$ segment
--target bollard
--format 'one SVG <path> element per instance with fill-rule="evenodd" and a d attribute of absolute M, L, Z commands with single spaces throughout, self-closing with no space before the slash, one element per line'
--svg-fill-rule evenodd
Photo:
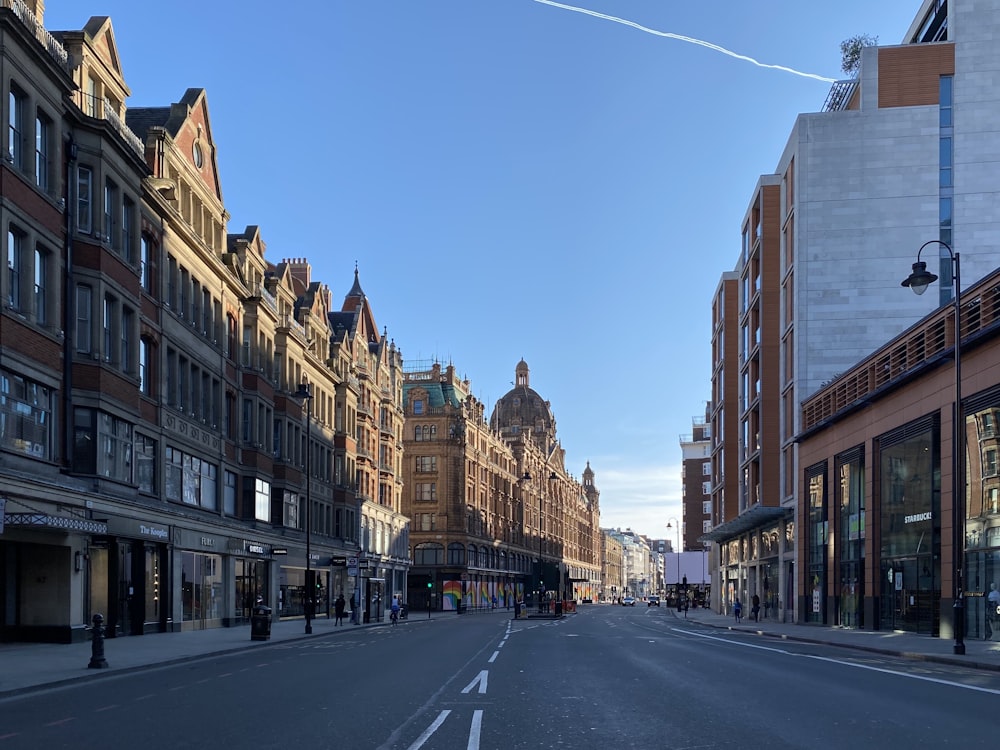
<path fill-rule="evenodd" d="M 105 641 L 103 624 L 104 618 L 102 614 L 98 613 L 93 616 L 92 655 L 87 668 L 108 668 L 109 666 L 105 658 L 104 649 L 104 643 Z"/>

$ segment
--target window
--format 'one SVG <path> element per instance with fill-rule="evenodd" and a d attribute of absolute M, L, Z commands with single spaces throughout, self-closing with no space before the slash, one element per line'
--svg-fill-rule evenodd
<path fill-rule="evenodd" d="M 122 200 L 121 239 L 122 256 L 131 265 L 133 262 L 133 252 L 135 217 L 135 204 L 127 197 Z"/>
<path fill-rule="evenodd" d="M 217 466 L 199 458 L 168 446 L 165 459 L 166 477 L 165 497 L 169 500 L 214 510 L 217 506 Z"/>
<path fill-rule="evenodd" d="M 438 565 L 443 564 L 444 556 L 444 550 L 442 544 L 432 543 L 424 543 L 414 546 L 414 565 Z"/>
<path fill-rule="evenodd" d="M 305 516 L 300 511 L 299 494 L 287 491 L 283 491 L 283 525 L 287 528 L 300 529 L 305 528 L 300 525 L 300 518 Z"/>
<path fill-rule="evenodd" d="M 48 319 L 46 287 L 47 287 L 48 255 L 42 248 L 36 246 L 34 262 L 34 309 L 35 319 L 38 324 L 43 325 L 47 323 Z"/>
<path fill-rule="evenodd" d="M 434 472 L 436 471 L 436 456 L 417 456 L 415 459 L 415 471 L 419 473 Z"/>
<path fill-rule="evenodd" d="M 76 292 L 76 328 L 75 335 L 77 352 L 88 353 L 92 351 L 91 311 L 92 307 L 92 289 L 87 286 L 78 286 Z"/>
<path fill-rule="evenodd" d="M 223 513 L 229 516 L 236 516 L 237 483 L 237 476 L 234 472 L 224 471 L 224 500 Z"/>
<path fill-rule="evenodd" d="M 436 425 L 416 425 L 414 428 L 414 440 L 420 442 L 433 441 L 436 437 Z"/>
<path fill-rule="evenodd" d="M 702 506 L 702 511 L 703 515 L 711 515 L 712 511 L 712 501 L 703 501 Z"/>
<path fill-rule="evenodd" d="M 104 223 L 103 230 L 104 236 L 110 247 L 116 250 L 120 249 L 120 237 L 118 233 L 118 227 L 115 220 L 116 208 L 118 201 L 118 189 L 114 182 L 109 179 L 105 181 L 104 198 Z"/>
<path fill-rule="evenodd" d="M 140 240 L 140 281 L 142 289 L 147 292 L 151 292 L 150 259 L 151 250 L 149 237 L 146 234 L 142 234 Z"/>
<path fill-rule="evenodd" d="M 707 461 L 702 463 L 702 476 L 711 476 L 711 461 Z"/>
<path fill-rule="evenodd" d="M 413 413 L 416 415 L 422 415 L 424 412 L 424 401 L 421 399 L 415 399 L 413 402 Z"/>
<path fill-rule="evenodd" d="M 35 177 L 37 186 L 42 190 L 48 192 L 50 185 L 50 155 L 51 147 L 50 143 L 52 131 L 51 122 L 44 114 L 40 113 L 36 116 L 35 143 Z"/>
<path fill-rule="evenodd" d="M 417 513 L 417 526 L 420 531 L 432 531 L 436 530 L 436 513 Z"/>
<path fill-rule="evenodd" d="M 23 236 L 13 229 L 9 229 L 7 237 L 7 264 L 8 268 L 6 296 L 6 303 L 9 308 L 17 311 L 21 311 L 21 281 L 23 242 Z"/>
<path fill-rule="evenodd" d="M 702 482 L 702 494 L 707 495 L 711 494 L 711 482 Z"/>
<path fill-rule="evenodd" d="M 73 413 L 74 434 L 73 471 L 83 474 L 91 474 L 122 482 L 132 482 L 132 459 L 134 447 L 131 424 L 106 413 L 94 409 L 78 408 Z"/>
<path fill-rule="evenodd" d="M 132 341 L 134 320 L 135 316 L 133 311 L 127 308 L 123 308 L 121 313 L 120 332 L 120 361 L 119 363 L 121 371 L 125 373 L 131 373 L 134 369 L 132 362 L 132 352 L 133 348 Z"/>
<path fill-rule="evenodd" d="M 426 483 L 415 483 L 415 500 L 419 502 L 436 502 L 436 483 L 430 482 Z"/>
<path fill-rule="evenodd" d="M 983 477 L 996 476 L 998 472 L 998 452 L 996 448 L 989 448 L 984 451 L 983 468 Z"/>
<path fill-rule="evenodd" d="M 77 227 L 79 232 L 87 234 L 92 233 L 93 192 L 93 172 L 89 167 L 79 166 L 77 172 Z"/>
<path fill-rule="evenodd" d="M 150 370 L 151 342 L 147 339 L 141 338 L 139 344 L 139 365 L 138 374 L 140 391 L 146 395 L 151 395 Z"/>
<path fill-rule="evenodd" d="M 135 444 L 136 468 L 136 479 L 139 491 L 153 495 L 156 491 L 156 441 L 149 437 L 137 433 Z"/>
<path fill-rule="evenodd" d="M 9 125 L 8 156 L 15 168 L 22 169 L 23 165 L 24 112 L 25 98 L 23 94 L 12 86 L 9 97 Z"/>
<path fill-rule="evenodd" d="M 113 297 L 106 295 L 104 299 L 102 314 L 102 342 L 103 346 L 102 353 L 106 362 L 110 362 L 113 350 L 113 340 L 112 336 L 115 301 Z"/>
<path fill-rule="evenodd" d="M 255 479 L 255 493 L 254 516 L 256 520 L 266 521 L 270 521 L 270 485 L 267 481 L 260 479 Z"/>
<path fill-rule="evenodd" d="M 51 417 L 52 395 L 49 389 L 35 382 L 6 370 L 0 370 L 0 444 L 4 448 L 34 457 L 47 459 L 52 457 Z"/>

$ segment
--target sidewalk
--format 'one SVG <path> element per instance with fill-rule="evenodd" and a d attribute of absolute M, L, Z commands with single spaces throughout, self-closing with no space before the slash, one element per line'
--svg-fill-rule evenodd
<path fill-rule="evenodd" d="M 335 627 L 333 618 L 322 617 L 312 621 L 312 635 L 304 634 L 304 619 L 294 619 L 272 622 L 270 639 L 266 641 L 252 641 L 250 624 L 233 627 L 171 633 L 161 633 L 104 639 L 104 656 L 109 668 L 88 668 L 94 649 L 91 641 L 70 644 L 0 643 L 0 699 L 81 680 L 93 679 L 163 664 L 176 663 L 224 653 L 266 647 L 270 644 L 292 642 L 308 638 L 338 634 L 348 635 L 363 628 L 392 627 L 387 614 L 383 621 L 353 626 L 345 616 L 345 625 Z M 458 617 L 455 612 L 422 612 L 412 611 L 397 627 L 406 627 L 409 623 Z"/>
<path fill-rule="evenodd" d="M 874 631 L 819 625 L 780 623 L 772 620 L 751 621 L 746 617 L 737 625 L 732 615 L 721 615 L 706 609 L 690 609 L 686 617 L 687 621 L 709 626 L 741 632 L 754 633 L 767 637 L 831 645 L 890 655 L 979 669 L 1000 671 L 1000 634 L 994 634 L 994 641 L 968 639 L 964 641 L 966 654 L 954 655 L 954 640 L 900 631 Z M 685 620 L 685 614 L 669 609 L 678 620 Z"/>
<path fill-rule="evenodd" d="M 323 618 L 312 620 L 313 634 L 304 635 L 304 620 L 298 619 L 273 622 L 270 641 L 251 641 L 249 625 L 194 631 L 123 637 L 105 640 L 104 656 L 108 664 L 107 669 L 91 669 L 92 643 L 88 641 L 74 644 L 0 644 L 0 699 L 73 682 L 236 651 L 263 648 L 271 644 L 291 642 L 319 636 L 347 635 L 362 628 L 391 627 L 387 617 L 382 622 L 334 627 L 334 620 Z M 766 620 L 756 623 L 746 620 L 737 626 L 733 618 L 702 609 L 690 609 L 686 616 L 666 607 L 667 615 L 702 625 L 782 639 L 839 646 L 879 653 L 980 669 L 1000 671 L 1000 641 L 965 640 L 966 655 L 953 655 L 954 640 L 901 632 L 879 632 L 822 626 L 789 624 Z M 497 609 L 461 615 L 451 612 L 412 612 L 398 627 L 423 621 L 482 615 L 506 618 L 514 616 L 512 611 Z M 589 607 L 607 605 L 584 605 L 579 609 L 585 613 Z"/>

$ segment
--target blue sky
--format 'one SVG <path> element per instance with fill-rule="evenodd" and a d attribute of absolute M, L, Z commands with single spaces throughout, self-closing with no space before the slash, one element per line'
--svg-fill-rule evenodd
<path fill-rule="evenodd" d="M 759 175 L 773 171 L 797 113 L 820 111 L 830 84 L 538 0 L 304 0 L 286 5 L 254 0 L 231 3 L 177 0 L 165 6 L 126 0 L 48 0 L 44 25 L 50 29 L 80 29 L 91 15 L 111 15 L 133 107 L 178 102 L 188 87 L 206 88 L 231 232 L 259 224 L 272 261 L 305 256 L 338 301 L 351 288 L 355 261 L 380 327 L 386 327 L 410 364 L 434 359 L 457 366 L 489 409 L 510 387 L 517 361 L 528 361 L 532 387 L 551 402 L 570 472 L 578 478 L 589 460 L 601 491 L 602 523 L 668 539 L 667 519 L 680 516 L 680 439 L 710 397 L 710 301 L 722 274 L 737 263 L 741 220 Z M 877 36 L 881 45 L 901 43 L 920 0 L 813 2 L 786 0 L 674 2 L 667 0 L 589 0 L 565 3 L 663 32 L 700 40 L 765 63 L 829 78 L 841 78 L 839 44 L 856 33 Z"/>

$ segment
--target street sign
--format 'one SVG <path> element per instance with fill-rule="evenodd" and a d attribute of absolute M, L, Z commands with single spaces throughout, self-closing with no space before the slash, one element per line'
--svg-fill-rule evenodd
<path fill-rule="evenodd" d="M 350 558 L 349 556 L 347 563 L 350 566 L 354 566 L 355 568 L 358 564 L 358 558 L 355 556 L 351 556 Z"/>
<path fill-rule="evenodd" d="M 358 574 L 358 567 L 355 565 L 351 566 L 348 566 L 347 571 L 349 576 L 357 576 Z"/>

